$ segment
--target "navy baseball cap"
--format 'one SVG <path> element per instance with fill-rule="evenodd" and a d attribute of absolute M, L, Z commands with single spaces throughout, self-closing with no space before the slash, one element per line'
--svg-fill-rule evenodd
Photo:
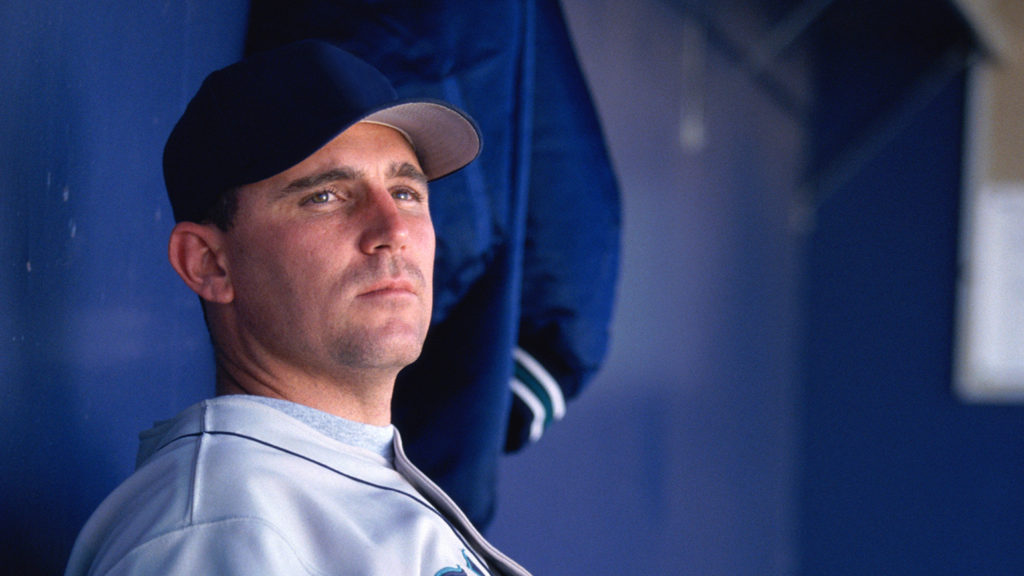
<path fill-rule="evenodd" d="M 478 155 L 482 142 L 475 122 L 465 113 L 437 99 L 400 99 L 388 80 L 374 67 L 326 41 L 306 40 L 253 55 L 208 75 L 172 131 L 165 146 L 163 159 L 164 179 L 176 221 L 201 221 L 225 191 L 265 179 L 291 168 L 320 149 L 346 129 L 359 121 L 375 122 L 396 128 L 410 141 L 427 178 L 432 181 L 463 168 Z"/>

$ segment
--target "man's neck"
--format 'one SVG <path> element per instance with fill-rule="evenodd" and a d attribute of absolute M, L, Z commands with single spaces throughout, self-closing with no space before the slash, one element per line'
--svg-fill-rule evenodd
<path fill-rule="evenodd" d="M 379 426 L 385 426 L 391 423 L 391 401 L 396 375 L 368 373 L 348 374 L 315 378 L 305 374 L 283 374 L 279 372 L 246 370 L 218 355 L 217 364 L 217 395 L 244 394 L 286 400 L 357 422 Z"/>

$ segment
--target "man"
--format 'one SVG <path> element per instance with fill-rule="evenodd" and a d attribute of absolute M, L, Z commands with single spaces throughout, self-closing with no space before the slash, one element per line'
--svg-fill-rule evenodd
<path fill-rule="evenodd" d="M 164 156 L 165 179 L 177 222 L 169 243 L 169 260 L 184 282 L 201 297 L 216 356 L 218 395 L 143 434 L 137 471 L 103 503 L 86 525 L 72 553 L 66 574 L 527 574 L 523 569 L 488 544 L 447 496 L 407 461 L 390 420 L 390 402 L 397 373 L 418 356 L 430 321 L 435 240 L 428 205 L 428 182 L 462 168 L 479 153 L 479 137 L 471 119 L 440 102 L 399 100 L 387 80 L 372 67 L 329 44 L 307 40 L 253 56 L 208 76 L 169 137 Z"/>
<path fill-rule="evenodd" d="M 333 0 L 250 0 L 246 50 L 259 51 L 311 37 L 327 39 L 380 69 L 402 96 L 443 98 L 471 112 L 487 145 L 472 165 L 432 186 L 431 212 L 438 240 L 434 271 L 434 306 L 430 334 L 419 360 L 401 372 L 396 383 L 392 416 L 411 458 L 460 505 L 477 527 L 486 527 L 496 510 L 500 454 L 527 448 L 570 411 L 573 401 L 586 391 L 604 361 L 608 344 L 619 258 L 620 194 L 601 129 L 559 0 L 368 0 L 348 2 Z"/>

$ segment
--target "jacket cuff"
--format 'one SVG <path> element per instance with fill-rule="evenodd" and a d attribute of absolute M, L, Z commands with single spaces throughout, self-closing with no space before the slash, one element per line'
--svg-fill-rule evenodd
<path fill-rule="evenodd" d="M 533 357 L 520 347 L 513 349 L 514 369 L 511 386 L 515 402 L 527 408 L 523 425 L 528 427 L 528 442 L 532 443 L 540 439 L 548 425 L 563 418 L 566 411 L 566 403 L 561 387 L 551 374 Z"/>

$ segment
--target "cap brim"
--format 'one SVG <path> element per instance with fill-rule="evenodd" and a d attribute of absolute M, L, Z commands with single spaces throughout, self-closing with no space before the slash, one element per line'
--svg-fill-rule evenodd
<path fill-rule="evenodd" d="M 422 170 L 429 180 L 435 180 L 459 170 L 476 158 L 481 148 L 481 140 L 475 124 L 469 116 L 441 102 L 426 100 L 417 100 L 394 104 L 363 117 L 361 121 L 374 122 L 392 126 L 403 132 L 410 140 L 420 162 Z"/>

